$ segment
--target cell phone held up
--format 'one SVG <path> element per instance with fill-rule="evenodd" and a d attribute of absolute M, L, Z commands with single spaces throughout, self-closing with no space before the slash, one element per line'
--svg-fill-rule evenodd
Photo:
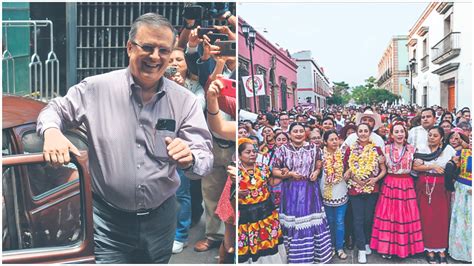
<path fill-rule="evenodd" d="M 198 28 L 198 36 L 201 40 L 203 37 L 203 36 L 209 34 L 210 32 L 214 32 L 218 31 L 214 28 Z"/>
<path fill-rule="evenodd" d="M 214 45 L 218 46 L 220 49 L 220 54 L 218 55 L 225 56 L 236 56 L 236 45 L 235 40 L 231 40 L 233 41 L 216 41 Z"/>
<path fill-rule="evenodd" d="M 228 35 L 219 33 L 210 33 L 212 34 L 208 34 L 208 36 L 210 40 L 210 44 L 216 44 L 214 43 L 218 40 L 223 41 L 227 41 L 228 39 Z"/>
<path fill-rule="evenodd" d="M 222 82 L 224 86 L 223 87 L 220 92 L 220 95 L 229 97 L 236 98 L 236 81 L 231 79 L 222 78 L 218 79 Z"/>
<path fill-rule="evenodd" d="M 171 66 L 169 67 L 165 70 L 165 71 L 164 75 L 169 78 L 174 76 L 177 72 L 177 68 L 172 66 Z"/>

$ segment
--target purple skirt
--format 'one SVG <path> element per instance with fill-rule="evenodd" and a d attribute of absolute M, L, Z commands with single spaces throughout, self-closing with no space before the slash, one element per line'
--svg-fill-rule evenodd
<path fill-rule="evenodd" d="M 313 182 L 306 180 L 294 181 L 296 180 L 285 180 L 282 184 L 281 200 L 280 207 L 280 221 L 284 238 L 284 242 L 288 257 L 288 263 L 326 263 L 331 259 L 332 247 L 330 231 L 320 194 L 318 182 Z"/>

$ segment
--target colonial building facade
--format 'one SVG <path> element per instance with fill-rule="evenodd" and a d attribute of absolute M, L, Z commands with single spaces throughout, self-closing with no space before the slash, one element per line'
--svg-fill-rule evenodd
<path fill-rule="evenodd" d="M 298 99 L 298 103 L 304 104 L 309 103 L 314 104 L 316 109 L 327 108 L 326 99 L 332 95 L 332 85 L 325 73 L 323 68 L 318 65 L 312 56 L 311 51 L 300 51 L 292 55 L 296 60 L 298 66 L 297 73 L 297 82 L 298 86 L 297 91 Z"/>
<path fill-rule="evenodd" d="M 249 49 L 246 45 L 245 37 L 242 31 L 242 25 L 247 23 L 239 16 L 238 48 L 239 54 L 239 108 L 248 110 L 253 112 L 261 111 L 280 110 L 289 110 L 295 106 L 297 82 L 297 65 L 295 61 L 285 49 L 278 47 L 267 39 L 257 31 L 254 48 L 252 55 L 254 70 L 254 75 L 263 75 L 266 94 L 257 97 L 257 111 L 254 108 L 254 104 L 253 97 L 246 97 L 242 77 L 247 76 L 251 76 L 250 57 L 250 53 Z"/>
<path fill-rule="evenodd" d="M 409 104 L 410 98 L 408 62 L 408 53 L 406 45 L 408 38 L 406 35 L 398 35 L 400 36 L 395 36 L 390 40 L 389 44 L 385 50 L 383 55 L 378 64 L 377 84 L 379 88 L 383 88 L 397 95 L 401 96 L 401 103 Z"/>
<path fill-rule="evenodd" d="M 439 105 L 450 110 L 467 106 L 471 107 L 472 89 L 472 3 L 444 2 L 434 2 L 429 4 L 409 32 L 408 49 L 411 73 L 413 82 L 412 86 L 413 102 L 419 105 L 426 106 Z"/>

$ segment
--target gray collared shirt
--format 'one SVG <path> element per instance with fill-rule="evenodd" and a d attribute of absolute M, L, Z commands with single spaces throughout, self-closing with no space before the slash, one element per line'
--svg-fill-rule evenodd
<path fill-rule="evenodd" d="M 158 91 L 148 103 L 144 104 L 140 96 L 141 88 L 135 83 L 128 68 L 86 78 L 78 84 L 70 88 L 66 96 L 53 99 L 41 112 L 38 118 L 37 132 L 42 136 L 47 128 L 55 127 L 62 130 L 73 127 L 77 127 L 84 123 L 87 129 L 89 145 L 89 166 L 92 179 L 92 190 L 108 202 L 118 208 L 131 211 L 142 209 L 156 208 L 175 193 L 180 183 L 176 168 L 177 164 L 168 157 L 165 141 L 165 137 L 179 137 L 188 144 L 196 161 L 191 171 L 200 176 L 204 176 L 213 169 L 212 138 L 200 105 L 194 93 L 163 77 Z M 175 120 L 175 131 L 155 129 L 158 119 Z"/>

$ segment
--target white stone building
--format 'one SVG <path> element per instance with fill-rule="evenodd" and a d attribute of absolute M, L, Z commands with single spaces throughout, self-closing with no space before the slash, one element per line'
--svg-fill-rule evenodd
<path fill-rule="evenodd" d="M 466 106 L 471 107 L 472 89 L 472 3 L 446 2 L 434 2 L 429 4 L 409 32 L 408 49 L 410 71 L 413 84 L 412 101 L 418 105 L 427 106 L 438 105 L 450 110 L 454 108 L 459 109 Z"/>
<path fill-rule="evenodd" d="M 327 97 L 332 96 L 332 84 L 324 73 L 324 69 L 318 65 L 312 56 L 311 51 L 305 50 L 307 51 L 302 51 L 292 54 L 292 57 L 295 58 L 298 66 L 297 71 L 297 86 L 298 103 L 304 104 L 309 103 L 314 104 L 316 109 L 325 108 Z"/>

